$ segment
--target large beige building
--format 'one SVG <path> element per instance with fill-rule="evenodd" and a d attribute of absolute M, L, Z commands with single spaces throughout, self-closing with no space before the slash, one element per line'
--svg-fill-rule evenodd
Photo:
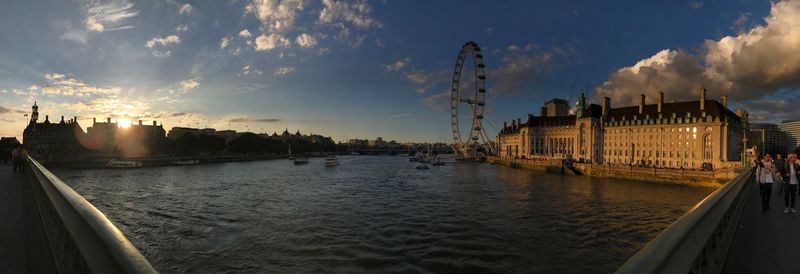
<path fill-rule="evenodd" d="M 613 108 L 609 98 L 604 98 L 602 106 L 594 104 L 588 105 L 582 94 L 574 114 L 529 116 L 524 123 L 520 118 L 510 124 L 506 123 L 496 139 L 499 149 L 499 156 L 531 159 L 556 158 L 570 158 L 579 161 L 599 164 L 620 165 L 653 166 L 673 168 L 699 168 L 705 163 L 712 163 L 716 168 L 740 162 L 744 126 L 741 118 L 727 108 L 727 99 L 724 95 L 720 101 L 706 99 L 706 90 L 702 89 L 697 101 L 664 103 L 664 94 L 660 92 L 655 104 L 645 104 L 645 96 L 641 95 L 639 105 Z M 553 109 L 568 106 L 566 101 L 551 100 L 547 104 L 560 104 L 560 106 L 546 106 L 541 109 Z"/>

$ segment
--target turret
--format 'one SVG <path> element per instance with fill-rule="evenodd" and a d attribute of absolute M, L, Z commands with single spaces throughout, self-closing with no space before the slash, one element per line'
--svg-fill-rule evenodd
<path fill-rule="evenodd" d="M 36 102 L 36 100 L 34 104 L 32 107 L 32 113 L 30 123 L 36 123 L 38 119 L 38 106 Z"/>

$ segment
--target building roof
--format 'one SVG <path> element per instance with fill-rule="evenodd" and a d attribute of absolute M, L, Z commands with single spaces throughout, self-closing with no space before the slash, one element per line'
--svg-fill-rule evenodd
<path fill-rule="evenodd" d="M 632 120 L 634 116 L 641 119 L 646 115 L 652 118 L 658 117 L 658 108 L 657 104 L 646 104 L 642 113 L 639 113 L 639 106 L 630 106 L 618 108 L 610 108 L 606 120 L 614 120 L 618 121 L 623 120 Z M 686 117 L 686 113 L 690 113 L 691 117 L 702 117 L 700 107 L 700 100 L 695 101 L 664 103 L 662 107 L 662 117 L 672 117 L 673 113 L 677 117 Z M 705 113 L 710 116 L 717 117 L 721 120 L 725 117 L 730 117 L 738 121 L 741 120 L 738 115 L 731 111 L 715 100 L 705 100 Z"/>

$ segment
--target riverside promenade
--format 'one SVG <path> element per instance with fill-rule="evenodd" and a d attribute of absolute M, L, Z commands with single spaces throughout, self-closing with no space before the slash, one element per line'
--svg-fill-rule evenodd
<path fill-rule="evenodd" d="M 3 164 L 0 168 L 0 273 L 57 273 L 52 258 L 38 212 L 34 203 L 30 187 L 25 178 L 28 174 L 12 174 L 12 166 Z"/>

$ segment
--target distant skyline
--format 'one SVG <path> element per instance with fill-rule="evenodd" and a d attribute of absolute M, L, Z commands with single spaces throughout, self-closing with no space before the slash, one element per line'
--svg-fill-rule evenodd
<path fill-rule="evenodd" d="M 473 40 L 483 47 L 488 73 L 487 120 L 495 127 L 538 110 L 543 102 L 556 96 L 574 101 L 584 89 L 591 100 L 610 94 L 615 106 L 628 105 L 643 92 L 652 98 L 659 89 L 665 92 L 667 101 L 695 99 L 701 86 L 708 87 L 711 100 L 729 94 L 732 108 L 747 107 L 754 121 L 800 119 L 800 1 L 640 1 L 562 1 L 545 3 L 536 1 L 438 1 L 228 0 L 224 1 L 130 0 L 35 0 L 4 3 L 0 18 L 0 136 L 21 136 L 34 100 L 39 103 L 40 119 L 49 114 L 51 121 L 78 116 L 83 129 L 91 125 L 92 118 L 158 121 L 167 129 L 176 126 L 208 127 L 270 133 L 284 131 L 321 134 L 338 140 L 381 137 L 400 142 L 451 142 L 448 92 L 455 58 L 464 42 Z M 487 126 L 490 137 L 494 139 L 494 128 Z"/>

